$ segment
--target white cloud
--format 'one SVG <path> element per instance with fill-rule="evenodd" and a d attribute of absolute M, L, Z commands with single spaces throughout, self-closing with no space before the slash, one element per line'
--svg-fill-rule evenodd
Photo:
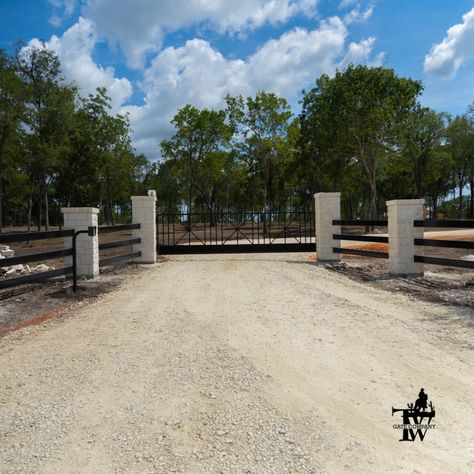
<path fill-rule="evenodd" d="M 78 86 L 82 94 L 86 95 L 95 91 L 97 87 L 106 87 L 112 100 L 112 105 L 116 111 L 132 94 L 132 85 L 127 78 L 116 78 L 114 68 L 110 67 L 104 68 L 96 64 L 91 56 L 97 39 L 94 32 L 92 23 L 80 17 L 78 21 L 60 37 L 53 35 L 45 45 L 56 52 L 61 62 L 63 74 L 70 81 L 74 81 Z M 29 45 L 40 46 L 39 40 L 31 40 Z"/>
<path fill-rule="evenodd" d="M 447 34 L 441 43 L 434 45 L 425 59 L 424 64 L 424 72 L 432 76 L 447 79 L 454 78 L 462 64 L 470 59 L 474 58 L 474 8 L 463 15 L 463 23 L 457 24 L 448 29 Z"/>
<path fill-rule="evenodd" d="M 53 26 L 57 27 L 61 26 L 62 22 L 65 17 L 70 17 L 74 12 L 76 4 L 76 0 L 48 0 L 53 7 L 57 13 L 53 14 L 49 21 Z"/>
<path fill-rule="evenodd" d="M 378 53 L 374 59 L 370 59 L 375 41 L 375 37 L 370 37 L 358 43 L 353 42 L 349 44 L 347 51 L 343 59 L 339 63 L 339 68 L 343 69 L 352 64 L 366 64 L 370 66 L 381 66 L 385 59 L 384 53 Z"/>
<path fill-rule="evenodd" d="M 362 12 L 359 6 L 348 13 L 344 16 L 344 21 L 346 25 L 353 23 L 361 23 L 366 21 L 372 16 L 374 9 L 374 5 L 370 5 Z"/>
<path fill-rule="evenodd" d="M 47 44 L 60 58 L 65 76 L 79 85 L 83 94 L 91 93 L 99 86 L 105 86 L 113 99 L 114 111 L 129 112 L 133 131 L 133 143 L 136 149 L 154 160 L 160 156 L 159 142 L 174 133 L 170 121 L 178 109 L 188 103 L 200 108 L 223 108 L 226 94 L 252 96 L 260 90 L 271 91 L 287 98 L 293 105 L 297 105 L 298 93 L 323 73 L 331 74 L 350 63 L 375 65 L 383 62 L 383 53 L 373 57 L 374 38 L 370 37 L 357 43 L 346 44 L 348 23 L 336 17 L 321 21 L 319 27 L 313 30 L 296 28 L 266 42 L 250 56 L 244 59 L 226 58 L 208 42 L 201 39 L 188 40 L 183 45 L 161 49 L 161 37 L 170 31 L 181 30 L 187 25 L 209 25 L 221 33 L 238 33 L 269 23 L 283 22 L 296 13 L 314 15 L 317 0 L 242 0 L 232 5 L 224 0 L 191 0 L 184 6 L 183 0 L 157 2 L 149 0 L 137 0 L 131 12 L 131 1 L 115 0 L 113 8 L 109 0 L 87 0 L 89 6 L 83 11 L 91 14 L 92 18 L 82 18 L 61 36 L 53 36 Z M 118 42 L 130 61 L 137 66 L 146 52 L 155 51 L 155 55 L 143 72 L 139 86 L 144 97 L 142 105 L 123 105 L 132 94 L 132 86 L 128 78 L 116 78 L 114 68 L 100 66 L 94 62 L 93 55 L 96 42 L 106 40 Z M 158 9 L 161 15 L 157 21 Z M 149 3 L 150 9 L 143 8 Z"/>
<path fill-rule="evenodd" d="M 338 6 L 339 9 L 343 9 L 351 7 L 355 5 L 359 5 L 360 4 L 360 0 L 341 0 L 341 1 Z"/>
<path fill-rule="evenodd" d="M 161 49 L 162 41 L 165 34 L 192 25 L 205 25 L 220 32 L 233 34 L 257 28 L 267 23 L 275 24 L 284 22 L 296 14 L 315 15 L 317 0 L 240 0 L 232 3 L 227 0 L 134 0 L 87 0 L 84 10 L 85 16 L 95 22 L 97 32 L 112 43 L 118 43 L 126 56 L 130 67 L 141 68 L 144 64 L 145 53 L 157 52 Z"/>
<path fill-rule="evenodd" d="M 295 103 L 298 92 L 324 73 L 332 74 L 342 61 L 361 63 L 369 62 L 375 39 L 371 38 L 360 43 L 351 43 L 346 52 L 345 43 L 348 32 L 342 21 L 336 17 L 321 23 L 318 29 L 311 31 L 298 28 L 284 34 L 278 39 L 270 40 L 246 60 L 227 59 L 207 42 L 197 39 L 187 41 L 183 47 L 170 47 L 163 50 L 153 59 L 150 66 L 145 72 L 141 86 L 145 96 L 145 103 L 141 106 L 127 106 L 123 110 L 129 112 L 134 132 L 134 145 L 152 159 L 159 156 L 159 142 L 173 132 L 170 121 L 179 107 L 189 103 L 197 107 L 223 107 L 225 94 L 251 96 L 260 90 L 273 91 Z M 381 61 L 380 54 L 372 62 Z"/>

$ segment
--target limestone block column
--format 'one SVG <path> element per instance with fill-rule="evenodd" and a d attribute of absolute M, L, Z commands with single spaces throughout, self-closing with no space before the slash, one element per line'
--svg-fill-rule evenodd
<path fill-rule="evenodd" d="M 147 196 L 132 196 L 132 222 L 141 224 L 141 228 L 133 231 L 133 238 L 141 237 L 141 244 L 133 245 L 133 252 L 141 251 L 141 257 L 134 258 L 134 262 L 147 264 L 156 263 L 157 246 L 156 239 L 156 195 L 155 191 L 149 191 Z"/>
<path fill-rule="evenodd" d="M 414 260 L 414 254 L 423 255 L 423 246 L 415 246 L 414 241 L 415 238 L 423 238 L 424 234 L 424 227 L 414 227 L 414 220 L 423 220 L 424 199 L 412 199 L 410 200 L 393 200 L 387 202 L 388 214 L 389 256 L 389 271 L 391 275 L 405 276 L 412 275 L 423 275 L 424 271 L 423 263 L 416 263 Z"/>
<path fill-rule="evenodd" d="M 314 195 L 315 201 L 315 216 L 317 261 L 340 261 L 341 255 L 333 252 L 333 247 L 340 248 L 340 240 L 333 240 L 333 234 L 340 234 L 341 230 L 340 226 L 331 224 L 333 220 L 340 220 L 340 193 L 332 192 L 334 193 L 318 193 Z"/>
<path fill-rule="evenodd" d="M 91 279 L 97 277 L 99 273 L 99 258 L 98 237 L 97 232 L 94 237 L 90 237 L 86 232 L 78 235 L 76 240 L 77 274 L 78 277 L 84 276 Z M 64 229 L 72 229 L 76 231 L 83 230 L 87 230 L 91 226 L 98 227 L 98 217 L 99 209 L 91 207 L 78 207 L 76 208 L 61 208 L 64 219 Z M 68 236 L 65 240 L 65 248 L 72 248 L 72 238 Z M 65 263 L 66 267 L 72 265 L 72 257 L 66 257 Z"/>

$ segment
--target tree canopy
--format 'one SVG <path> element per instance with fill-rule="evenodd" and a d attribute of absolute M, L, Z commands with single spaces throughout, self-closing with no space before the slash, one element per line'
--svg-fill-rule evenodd
<path fill-rule="evenodd" d="M 350 218 L 376 218 L 385 214 L 385 200 L 396 198 L 426 198 L 431 216 L 474 217 L 474 102 L 463 115 L 453 117 L 420 105 L 422 82 L 398 76 L 392 69 L 351 65 L 331 76 L 317 77 L 313 89 L 302 92 L 300 113 L 295 117 L 287 100 L 272 92 L 260 91 L 251 97 L 226 96 L 221 109 L 200 109 L 190 104 L 180 107 L 171 121 L 175 132 L 156 146 L 162 157 L 154 163 L 133 149 L 129 116 L 111 113 L 111 102 L 106 89 L 100 88 L 87 97 L 82 97 L 76 86 L 63 79 L 58 57 L 43 45 L 20 49 L 13 56 L 0 49 L 0 231 L 7 225 L 47 226 L 61 223 L 61 206 L 98 206 L 101 220 L 112 223 L 130 218 L 130 195 L 156 189 L 160 212 L 203 212 L 252 210 L 265 212 L 307 206 L 312 203 L 314 193 L 322 191 L 341 191 L 343 215 Z"/>

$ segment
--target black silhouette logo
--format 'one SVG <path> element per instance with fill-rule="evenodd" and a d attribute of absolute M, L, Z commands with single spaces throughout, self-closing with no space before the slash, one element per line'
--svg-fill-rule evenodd
<path fill-rule="evenodd" d="M 435 425 L 431 423 L 432 420 L 435 416 L 435 411 L 434 406 L 431 401 L 428 406 L 428 395 L 422 387 L 414 404 L 413 403 L 407 404 L 407 409 L 397 409 L 392 407 L 392 416 L 398 412 L 402 412 L 403 424 L 393 425 L 393 429 L 403 429 L 403 437 L 398 441 L 410 441 L 414 442 L 417 436 L 423 441 L 429 429 L 434 429 Z"/>

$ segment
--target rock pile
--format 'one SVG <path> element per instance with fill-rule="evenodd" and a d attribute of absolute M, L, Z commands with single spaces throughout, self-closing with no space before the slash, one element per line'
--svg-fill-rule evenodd
<path fill-rule="evenodd" d="M 54 267 L 50 267 L 44 264 L 40 264 L 33 267 L 26 265 L 18 264 L 16 265 L 0 267 L 0 276 L 11 277 L 26 275 L 33 273 L 43 272 L 45 271 L 54 270 Z M 7 258 L 14 257 L 14 250 L 8 246 L 4 245 L 0 245 L 0 266 L 1 264 L 1 260 Z"/>

